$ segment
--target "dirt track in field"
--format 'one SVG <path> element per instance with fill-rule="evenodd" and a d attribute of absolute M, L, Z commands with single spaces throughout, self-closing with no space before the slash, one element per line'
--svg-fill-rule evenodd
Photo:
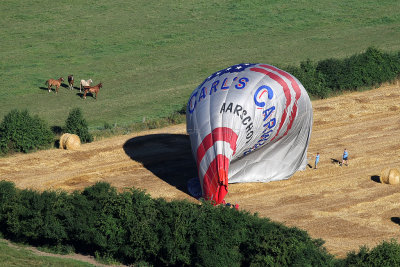
<path fill-rule="evenodd" d="M 400 185 L 379 184 L 379 176 L 382 169 L 388 167 L 400 169 L 400 83 L 365 92 L 348 93 L 331 99 L 313 101 L 314 117 L 314 125 L 309 150 L 309 158 L 312 165 L 315 153 L 320 151 L 321 157 L 318 170 L 308 168 L 304 171 L 298 172 L 289 180 L 267 183 L 231 184 L 226 198 L 227 202 L 238 203 L 241 208 L 290 226 L 295 226 L 305 230 L 314 238 L 321 238 L 326 241 L 325 246 L 333 254 L 343 258 L 349 250 L 358 250 L 361 245 L 372 247 L 384 240 L 396 239 L 400 242 Z M 197 201 L 187 194 L 186 181 L 196 175 L 195 165 L 191 156 L 189 139 L 185 132 L 185 124 L 172 127 L 110 138 L 83 145 L 79 151 L 70 151 L 54 149 L 25 155 L 17 155 L 0 159 L 0 180 L 12 180 L 19 188 L 79 190 L 91 185 L 98 181 L 105 181 L 120 189 L 132 187 L 143 188 L 154 197 L 162 197 L 168 199 L 186 199 Z M 345 147 L 349 152 L 349 167 L 341 167 L 337 164 Z"/>

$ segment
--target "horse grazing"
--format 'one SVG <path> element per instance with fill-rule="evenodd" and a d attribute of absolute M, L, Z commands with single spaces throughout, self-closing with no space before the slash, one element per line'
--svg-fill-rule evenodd
<path fill-rule="evenodd" d="M 61 76 L 58 80 L 50 79 L 45 82 L 45 86 L 47 83 L 48 87 L 48 91 L 50 92 L 53 85 L 54 86 L 56 87 L 56 93 L 58 93 L 58 90 L 61 84 L 64 80 Z"/>
<path fill-rule="evenodd" d="M 84 99 L 86 99 L 86 95 L 88 92 L 93 94 L 94 92 L 96 96 L 96 97 L 95 97 L 97 101 L 97 96 L 97 95 L 99 91 L 102 86 L 102 83 L 101 82 L 95 86 L 85 86 L 84 89 Z"/>
<path fill-rule="evenodd" d="M 92 83 L 94 82 L 90 79 L 88 80 L 81 80 L 80 83 L 80 92 L 82 92 L 82 85 L 83 87 L 87 86 L 90 86 L 91 82 Z"/>
<path fill-rule="evenodd" d="M 70 91 L 71 90 L 73 90 L 74 78 L 72 74 L 68 76 L 68 81 Z"/>

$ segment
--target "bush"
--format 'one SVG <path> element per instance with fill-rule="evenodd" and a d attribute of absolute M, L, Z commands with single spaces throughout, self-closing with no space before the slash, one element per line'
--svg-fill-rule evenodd
<path fill-rule="evenodd" d="M 125 244 L 126 230 L 123 226 L 126 222 L 122 218 L 126 212 L 126 208 L 133 206 L 129 204 L 129 197 L 125 194 L 117 194 L 116 189 L 105 183 L 97 183 L 93 186 L 85 189 L 82 194 L 90 204 L 91 209 L 87 216 L 89 218 L 88 223 L 89 235 L 86 236 L 91 238 L 85 241 L 89 241 L 89 245 L 93 246 L 100 256 L 107 257 L 111 256 L 115 257 L 119 256 L 119 248 Z"/>
<path fill-rule="evenodd" d="M 394 266 L 400 266 L 400 246 L 395 240 L 389 241 L 391 242 L 384 241 L 380 244 L 371 250 L 364 246 L 359 249 L 361 250 L 357 253 L 351 251 L 344 260 L 341 265 L 344 266 L 385 266 L 389 267 Z"/>
<path fill-rule="evenodd" d="M 8 232 L 6 230 L 9 225 L 8 220 L 7 222 L 8 218 L 7 214 L 12 210 L 16 200 L 17 200 L 17 189 L 16 189 L 14 184 L 10 182 L 6 181 L 0 181 L 0 228 L 3 233 L 4 233 Z"/>
<path fill-rule="evenodd" d="M 326 98 L 330 94 L 331 90 L 327 85 L 323 76 L 320 72 L 317 71 L 316 66 L 310 59 L 306 61 L 301 63 L 299 68 L 291 66 L 287 67 L 285 70 L 295 76 L 302 84 L 309 94 L 316 96 L 320 98 Z"/>
<path fill-rule="evenodd" d="M 30 190 L 18 190 L 10 182 L 0 182 L 0 231 L 8 238 L 43 246 L 66 246 L 78 252 L 86 253 L 108 259 L 114 259 L 127 264 L 141 263 L 156 266 L 245 266 L 254 265 L 269 266 L 295 265 L 306 266 L 331 265 L 333 259 L 322 248 L 322 242 L 313 240 L 303 231 L 283 226 L 244 212 L 222 206 L 214 206 L 207 202 L 200 205 L 183 201 L 168 202 L 162 199 L 153 199 L 142 191 L 134 189 L 119 193 L 107 183 L 99 183 L 87 188 L 82 192 L 77 191 L 71 194 L 60 192 L 46 192 L 40 193 Z"/>
<path fill-rule="evenodd" d="M 377 49 L 373 48 L 368 48 L 364 53 L 352 56 L 344 60 L 344 72 L 342 76 L 343 85 L 344 89 L 348 89 L 352 90 L 357 89 L 363 87 L 369 87 L 382 84 L 383 82 L 390 81 L 394 80 L 397 76 L 398 72 L 392 71 L 392 56 Z"/>
<path fill-rule="evenodd" d="M 267 218 L 260 218 L 254 217 L 246 224 L 246 240 L 241 245 L 241 249 L 242 255 L 247 255 L 243 262 L 243 266 L 333 266 L 334 261 L 333 256 L 328 254 L 322 246 L 324 242 L 320 239 L 312 240 L 306 232 L 295 228 L 289 228 L 281 224 L 269 222 Z"/>
<path fill-rule="evenodd" d="M 400 73 L 400 59 L 399 55 L 385 53 L 375 48 L 370 47 L 363 53 L 351 56 L 342 60 L 336 59 L 328 59 L 318 62 L 316 70 L 323 75 L 327 87 L 328 87 L 335 91 L 346 90 L 355 90 L 362 87 L 369 87 L 379 85 L 384 82 L 392 81 L 398 77 Z"/>
<path fill-rule="evenodd" d="M 294 227 L 287 227 L 282 224 L 272 222 L 267 218 L 263 218 L 220 205 L 216 207 L 205 201 L 200 205 L 184 201 L 176 201 L 168 202 L 163 199 L 152 199 L 148 194 L 136 189 L 119 193 L 107 183 L 98 183 L 80 192 L 76 191 L 72 194 L 45 191 L 41 193 L 30 190 L 18 190 L 12 182 L 0 181 L 0 232 L 6 237 L 16 241 L 28 242 L 32 244 L 72 250 L 93 255 L 113 261 L 117 260 L 126 264 L 135 264 L 139 266 L 400 266 L 400 245 L 394 240 L 390 242 L 385 241 L 371 250 L 362 246 L 359 252 L 350 252 L 345 259 L 334 259 L 323 246 L 323 240 L 311 238 L 306 232 Z"/>
<path fill-rule="evenodd" d="M 309 94 L 321 98 L 326 98 L 333 92 L 338 92 L 346 90 L 356 90 L 362 88 L 366 88 L 379 85 L 385 82 L 389 82 L 399 78 L 400 72 L 400 52 L 396 54 L 391 54 L 383 52 L 370 46 L 364 53 L 357 54 L 344 59 L 337 59 L 331 58 L 322 60 L 315 64 L 309 60 L 300 63 L 300 67 L 289 66 L 284 69 L 295 76 L 303 85 Z"/>
<path fill-rule="evenodd" d="M 23 111 L 13 110 L 5 116 L 0 126 L 0 153 L 6 154 L 12 151 L 26 153 L 37 149 L 49 147 L 54 139 L 54 135 L 47 124 L 37 116 L 31 117 L 26 109 Z"/>
<path fill-rule="evenodd" d="M 75 108 L 70 111 L 70 112 L 65 124 L 64 131 L 66 133 L 70 133 L 78 135 L 80 138 L 82 143 L 88 143 L 93 141 L 93 136 L 89 133 L 88 129 L 88 125 L 85 119 L 84 119 L 80 108 Z"/>
<path fill-rule="evenodd" d="M 316 71 L 322 75 L 323 75 L 325 82 L 326 86 L 332 90 L 333 91 L 337 91 L 345 89 L 346 87 L 343 82 L 343 76 L 345 75 L 346 69 L 345 71 L 343 60 L 335 59 L 331 58 L 329 59 L 323 60 L 317 63 Z"/>

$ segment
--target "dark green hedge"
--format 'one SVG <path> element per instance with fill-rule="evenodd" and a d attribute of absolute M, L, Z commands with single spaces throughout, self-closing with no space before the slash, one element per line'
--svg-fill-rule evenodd
<path fill-rule="evenodd" d="M 73 108 L 69 113 L 67 120 L 66 118 L 65 126 L 63 130 L 65 133 L 69 133 L 78 135 L 79 136 L 82 143 L 89 143 L 93 141 L 93 136 L 89 133 L 87 121 L 83 118 L 82 112 L 80 108 Z"/>
<path fill-rule="evenodd" d="M 399 78 L 400 72 L 400 52 L 396 53 L 387 53 L 371 47 L 363 53 L 357 54 L 347 58 L 341 59 L 335 59 L 331 58 L 314 63 L 309 60 L 300 63 L 300 67 L 289 66 L 282 69 L 284 69 L 299 79 L 310 95 L 321 98 L 325 98 L 334 92 L 357 90 L 357 89 L 379 85 L 385 82 L 390 82 Z"/>
<path fill-rule="evenodd" d="M 0 230 L 3 236 L 12 240 L 39 246 L 58 248 L 66 247 L 65 251 L 75 250 L 76 252 L 85 253 L 119 261 L 126 264 L 133 264 L 159 266 L 400 266 L 400 246 L 396 241 L 384 242 L 371 250 L 362 246 L 359 252 L 350 252 L 345 259 L 336 259 L 325 250 L 322 239 L 313 239 L 304 231 L 286 226 L 248 213 L 223 206 L 214 206 L 206 202 L 200 205 L 184 201 L 176 201 L 168 202 L 162 199 L 153 199 L 142 191 L 135 189 L 119 193 L 107 183 L 98 183 L 80 192 L 71 193 L 47 191 L 40 193 L 35 191 L 17 189 L 12 182 L 0 181 Z"/>
<path fill-rule="evenodd" d="M 147 263 L 156 266 L 305 266 L 332 266 L 335 259 L 324 250 L 321 240 L 312 240 L 307 233 L 296 228 L 291 228 L 245 212 L 221 206 L 214 206 L 205 202 L 201 205 L 182 201 L 168 202 L 162 199 L 153 199 L 142 191 L 134 189 L 117 194 L 116 189 L 105 183 L 99 183 L 82 191 L 69 194 L 62 192 L 37 192 L 29 190 L 19 190 L 10 182 L 0 181 L 0 229 L 5 237 L 18 241 L 40 246 L 63 246 L 73 247 L 75 251 L 115 259 L 126 264 Z"/>
<path fill-rule="evenodd" d="M 6 154 L 12 152 L 29 152 L 37 149 L 50 147 L 53 141 L 54 136 L 46 122 L 41 119 L 37 116 L 31 116 L 27 110 L 22 111 L 16 110 L 11 110 L 4 118 L 0 125 L 0 154 Z"/>
<path fill-rule="evenodd" d="M 347 266 L 356 267 L 363 266 L 367 267 L 372 266 L 387 267 L 400 266 L 400 245 L 394 240 L 389 241 L 384 241 L 373 249 L 369 249 L 365 246 L 361 247 L 358 253 L 354 252 L 350 252 L 345 260 L 340 262 L 340 266 Z"/>

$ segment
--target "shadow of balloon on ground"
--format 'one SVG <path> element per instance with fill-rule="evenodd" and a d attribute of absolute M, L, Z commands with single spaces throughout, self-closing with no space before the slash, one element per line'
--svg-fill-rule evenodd
<path fill-rule="evenodd" d="M 380 180 L 380 176 L 378 175 L 372 175 L 371 178 L 371 180 L 377 183 L 381 183 Z"/>
<path fill-rule="evenodd" d="M 391 221 L 396 224 L 400 225 L 400 217 L 391 217 Z"/>
<path fill-rule="evenodd" d="M 153 173 L 155 175 L 169 184 L 186 193 L 188 193 L 187 184 L 188 180 L 197 176 L 197 168 L 192 155 L 189 136 L 181 134 L 155 134 L 151 135 L 141 136 L 127 140 L 123 146 L 125 153 L 132 159 L 143 164 L 143 166 Z"/>

